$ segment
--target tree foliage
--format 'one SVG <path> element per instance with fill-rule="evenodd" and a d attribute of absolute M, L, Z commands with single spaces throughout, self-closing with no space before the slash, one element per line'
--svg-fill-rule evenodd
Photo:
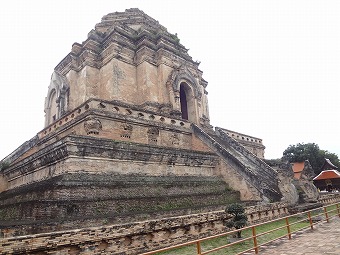
<path fill-rule="evenodd" d="M 321 150 L 317 144 L 313 143 L 309 143 L 305 144 L 303 143 L 299 143 L 295 145 L 290 145 L 283 153 L 282 159 L 291 162 L 301 162 L 307 160 L 309 161 L 316 175 L 321 172 L 321 168 L 324 162 L 324 158 L 328 158 L 336 166 L 340 167 L 340 162 L 337 154 L 329 152 L 326 150 Z"/>
<path fill-rule="evenodd" d="M 3 170 L 7 169 L 8 168 L 10 164 L 8 162 L 4 161 L 0 161 L 0 171 Z"/>
<path fill-rule="evenodd" d="M 240 229 L 246 226 L 248 219 L 246 213 L 245 215 L 245 210 L 242 204 L 235 203 L 227 206 L 227 207 L 225 210 L 227 213 L 232 215 L 233 216 L 231 220 L 229 220 L 226 224 L 227 227 L 232 228 Z M 238 231 L 237 233 L 237 237 L 240 238 L 241 238 L 241 231 Z"/>

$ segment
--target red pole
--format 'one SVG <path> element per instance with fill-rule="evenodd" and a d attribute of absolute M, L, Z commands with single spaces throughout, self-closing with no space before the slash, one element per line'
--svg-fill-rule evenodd
<path fill-rule="evenodd" d="M 313 222 L 311 217 L 311 213 L 309 211 L 308 213 L 308 217 L 311 229 L 313 229 Z"/>
<path fill-rule="evenodd" d="M 327 207 L 324 207 L 324 211 L 326 219 L 326 222 L 329 223 L 329 219 L 327 209 Z"/>
<path fill-rule="evenodd" d="M 258 254 L 259 252 L 257 241 L 256 230 L 254 225 L 252 228 L 252 232 L 253 238 L 254 248 L 255 254 Z"/>
<path fill-rule="evenodd" d="M 201 245 L 200 241 L 198 241 L 196 242 L 197 250 L 197 255 L 201 255 Z"/>
<path fill-rule="evenodd" d="M 291 233 L 289 221 L 287 216 L 285 219 L 286 223 L 287 230 L 288 234 L 288 238 L 291 239 Z"/>

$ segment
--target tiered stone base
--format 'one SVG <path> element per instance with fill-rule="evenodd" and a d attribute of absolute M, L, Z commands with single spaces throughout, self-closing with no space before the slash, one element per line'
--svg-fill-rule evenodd
<path fill-rule="evenodd" d="M 141 220 L 209 211 L 223 209 L 226 204 L 239 201 L 239 192 L 229 190 L 225 182 L 218 177 L 208 176 L 178 176 L 174 175 L 154 176 L 144 174 L 92 173 L 84 171 L 58 175 L 40 182 L 36 182 L 1 193 L 0 198 L 0 223 L 2 234 L 6 236 L 13 235 L 22 235 L 101 225 L 126 223 Z"/>

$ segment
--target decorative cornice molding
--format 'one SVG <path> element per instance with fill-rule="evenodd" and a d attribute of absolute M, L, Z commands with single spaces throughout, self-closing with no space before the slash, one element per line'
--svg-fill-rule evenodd
<path fill-rule="evenodd" d="M 68 135 L 60 140 L 49 145 L 19 162 L 6 169 L 3 173 L 9 177 L 8 180 L 15 179 L 22 175 L 28 174 L 39 168 L 54 164 L 69 157 L 79 157 L 83 158 L 90 157 L 106 159 L 107 157 L 111 160 L 145 161 L 163 164 L 176 164 L 190 166 L 196 166 L 215 167 L 218 161 L 217 157 L 214 153 L 194 151 L 190 150 L 175 148 L 163 147 L 144 144 L 123 142 L 109 139 L 75 135 Z"/>

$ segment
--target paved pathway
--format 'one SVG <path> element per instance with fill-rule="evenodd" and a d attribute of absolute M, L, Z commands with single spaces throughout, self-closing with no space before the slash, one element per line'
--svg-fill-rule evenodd
<path fill-rule="evenodd" d="M 340 255 L 340 217 L 331 218 L 329 223 L 325 222 L 314 226 L 314 230 L 308 230 L 292 235 L 292 240 L 286 239 L 281 239 L 272 243 L 266 247 L 260 249 L 259 255 L 318 255 L 322 254 L 335 255 Z"/>

